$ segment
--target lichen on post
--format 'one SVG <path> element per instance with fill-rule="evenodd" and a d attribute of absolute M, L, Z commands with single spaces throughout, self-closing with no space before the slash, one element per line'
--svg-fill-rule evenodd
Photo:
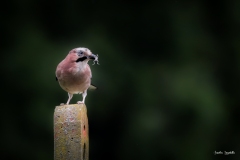
<path fill-rule="evenodd" d="M 89 160 L 89 144 L 88 129 L 88 125 L 87 110 L 85 104 L 73 104 L 69 105 L 65 105 L 55 107 L 54 116 L 54 160 Z"/>

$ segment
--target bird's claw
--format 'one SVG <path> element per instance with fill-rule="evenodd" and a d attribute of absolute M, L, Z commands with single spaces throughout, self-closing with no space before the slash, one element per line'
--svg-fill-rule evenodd
<path fill-rule="evenodd" d="M 77 104 L 83 104 L 83 101 L 77 101 Z"/>
<path fill-rule="evenodd" d="M 65 103 L 61 103 L 60 106 L 63 106 L 64 104 Z"/>

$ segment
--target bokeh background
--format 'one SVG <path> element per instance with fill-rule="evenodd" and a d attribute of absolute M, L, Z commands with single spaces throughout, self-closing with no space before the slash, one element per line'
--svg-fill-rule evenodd
<path fill-rule="evenodd" d="M 53 160 L 53 115 L 55 106 L 67 101 L 67 93 L 63 91 L 55 80 L 55 68 L 73 47 L 86 47 L 99 56 L 100 65 L 93 65 L 89 63 L 92 69 L 93 77 L 92 82 L 100 88 L 95 91 L 89 91 L 86 100 L 90 128 L 90 159 L 121 160 L 161 160 L 191 160 L 240 159 L 240 129 L 239 122 L 240 104 L 239 100 L 240 90 L 240 31 L 240 1 L 236 0 L 230 1 L 222 0 L 214 2 L 205 0 L 187 1 L 162 1 L 154 0 L 133 2 L 85 0 L 79 1 L 55 0 L 51 1 L 41 0 L 11 0 L 2 2 L 0 31 L 1 43 L 1 117 L 0 122 L 1 134 L 1 159 L 30 160 Z M 214 155 L 214 151 L 234 151 L 235 155 Z M 82 99 L 82 95 L 74 95 L 72 103 Z"/>

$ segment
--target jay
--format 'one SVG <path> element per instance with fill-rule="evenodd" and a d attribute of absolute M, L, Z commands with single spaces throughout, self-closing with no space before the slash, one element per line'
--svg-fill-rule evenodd
<path fill-rule="evenodd" d="M 66 58 L 59 63 L 56 69 L 56 79 L 59 83 L 62 89 L 68 92 L 68 100 L 66 104 L 68 105 L 73 96 L 73 94 L 80 94 L 82 93 L 83 100 L 76 103 L 80 104 L 78 103 L 84 103 L 87 95 L 87 88 L 96 89 L 96 87 L 92 85 L 91 86 L 91 81 L 92 75 L 91 70 L 88 64 L 89 59 L 90 60 L 95 60 L 92 62 L 97 62 L 98 64 L 98 55 L 94 55 L 89 49 L 80 47 L 71 50 L 66 57 Z"/>

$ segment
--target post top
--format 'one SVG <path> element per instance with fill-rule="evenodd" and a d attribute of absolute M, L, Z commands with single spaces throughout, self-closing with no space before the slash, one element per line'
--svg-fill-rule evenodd
<path fill-rule="evenodd" d="M 83 103 L 77 104 L 69 104 L 67 105 L 62 103 L 58 106 L 55 107 L 63 107 L 66 106 L 64 107 L 73 106 L 87 106 Z"/>

